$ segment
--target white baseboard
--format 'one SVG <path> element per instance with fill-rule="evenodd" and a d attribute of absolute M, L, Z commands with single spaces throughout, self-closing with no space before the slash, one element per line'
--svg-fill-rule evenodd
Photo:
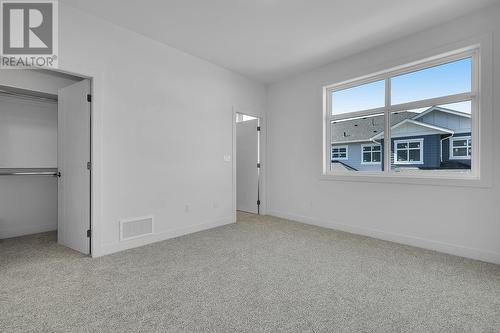
<path fill-rule="evenodd" d="M 498 264 L 500 264 L 500 253 L 493 252 L 441 242 L 421 238 L 395 233 L 387 232 L 375 229 L 359 227 L 346 224 L 341 224 L 333 222 L 322 221 L 309 217 L 285 213 L 277 211 L 268 211 L 269 215 L 303 223 L 346 232 L 370 237 L 393 242 L 412 246 L 436 251 L 477 260 Z"/>
<path fill-rule="evenodd" d="M 98 253 L 92 255 L 94 257 L 98 257 L 134 248 L 173 238 L 193 233 L 218 227 L 236 222 L 233 216 L 232 216 L 221 219 L 207 222 L 182 228 L 173 229 L 162 232 L 149 235 L 139 238 L 126 241 L 103 245 Z"/>
<path fill-rule="evenodd" d="M 48 225 L 38 225 L 19 227 L 19 226 L 8 228 L 10 227 L 6 227 L 0 228 L 0 235 L 1 235 L 0 239 L 4 239 L 28 235 L 53 231 L 57 230 L 57 224 L 50 224 Z"/>

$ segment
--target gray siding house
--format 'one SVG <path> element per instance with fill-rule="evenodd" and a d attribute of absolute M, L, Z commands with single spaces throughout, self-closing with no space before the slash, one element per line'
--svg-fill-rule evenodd
<path fill-rule="evenodd" d="M 419 113 L 409 111 L 393 113 L 391 117 L 391 168 L 444 169 L 470 169 L 472 148 L 471 133 L 471 114 L 435 106 Z M 332 126 L 331 165 L 332 169 L 338 169 L 356 171 L 380 171 L 384 169 L 384 115 L 359 118 L 333 122 Z"/>

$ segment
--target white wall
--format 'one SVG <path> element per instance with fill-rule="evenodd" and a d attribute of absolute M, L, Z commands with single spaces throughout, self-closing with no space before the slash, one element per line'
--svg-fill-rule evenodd
<path fill-rule="evenodd" d="M 0 96 L 0 168 L 57 168 L 57 102 L 50 102 L 33 101 L 24 99 Z M 57 229 L 57 181 L 56 177 L 12 176 L 0 176 L 0 239 Z"/>
<path fill-rule="evenodd" d="M 500 7 L 496 6 L 435 28 L 362 53 L 272 85 L 268 93 L 268 156 L 270 167 L 268 175 L 268 209 L 271 214 L 329 227 L 490 261 L 500 263 L 500 183 L 500 135 L 498 131 L 493 135 L 489 128 L 500 128 L 500 63 L 496 63 L 500 55 Z M 468 187 L 396 184 L 377 182 L 331 181 L 319 179 L 322 167 L 322 86 L 339 82 L 417 60 L 424 55 L 478 36 L 490 36 L 493 31 L 493 50 L 494 68 L 488 68 L 487 77 L 493 70 L 494 88 L 492 101 L 491 81 L 483 88 L 483 108 L 491 113 L 492 102 L 494 114 L 482 118 L 482 144 L 484 148 L 484 172 L 486 187 Z"/>
<path fill-rule="evenodd" d="M 93 120 L 94 124 L 93 161 L 93 182 L 95 193 L 93 200 L 94 237 L 93 254 L 100 255 L 233 221 L 232 184 L 232 165 L 222 159 L 225 154 L 232 154 L 232 126 L 233 108 L 249 110 L 261 115 L 265 112 L 266 91 L 264 86 L 234 73 L 104 21 L 60 3 L 60 68 L 66 71 L 94 76 Z M 155 215 L 155 235 L 128 242 L 119 242 L 119 220 L 146 215 Z"/>
<path fill-rule="evenodd" d="M 0 239 L 55 230 L 57 229 L 57 177 L 35 176 L 0 176 Z"/>
<path fill-rule="evenodd" d="M 0 168 L 57 168 L 57 102 L 35 101 L 19 98 L 15 98 L 0 96 Z"/>

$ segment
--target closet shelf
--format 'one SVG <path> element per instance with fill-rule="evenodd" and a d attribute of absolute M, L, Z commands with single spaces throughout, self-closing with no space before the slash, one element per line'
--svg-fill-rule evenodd
<path fill-rule="evenodd" d="M 28 176 L 26 175 L 33 176 L 58 176 L 58 169 L 56 168 L 0 168 L 0 176 Z"/>

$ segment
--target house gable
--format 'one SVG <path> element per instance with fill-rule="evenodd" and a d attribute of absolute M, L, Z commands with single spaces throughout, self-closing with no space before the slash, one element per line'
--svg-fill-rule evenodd
<path fill-rule="evenodd" d="M 439 107 L 433 107 L 415 116 L 412 120 L 417 120 L 424 123 L 449 129 L 453 131 L 458 133 L 469 132 L 471 131 L 471 115 L 466 113 Z"/>
<path fill-rule="evenodd" d="M 436 134 L 453 134 L 455 131 L 445 128 L 425 123 L 411 119 L 407 119 L 391 127 L 391 138 L 420 136 Z M 371 140 L 379 140 L 384 138 L 384 132 L 382 132 L 377 135 L 372 137 Z"/>
<path fill-rule="evenodd" d="M 395 127 L 391 132 L 391 137 L 395 138 L 400 137 L 420 136 L 436 134 L 451 134 L 454 132 L 447 129 L 433 126 L 427 126 L 425 124 L 410 120 L 402 122 Z"/>

